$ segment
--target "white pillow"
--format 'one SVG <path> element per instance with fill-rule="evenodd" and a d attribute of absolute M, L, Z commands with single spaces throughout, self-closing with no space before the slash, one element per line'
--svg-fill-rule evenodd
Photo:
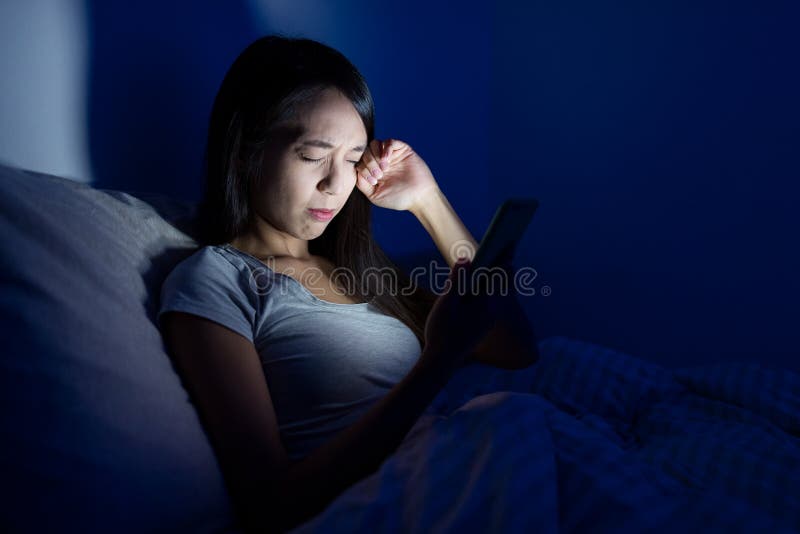
<path fill-rule="evenodd" d="M 198 248 L 190 235 L 195 205 L 155 196 L 147 203 L 125 192 L 99 190 L 73 180 L 0 166 L 0 316 L 2 320 L 0 467 L 5 488 L 0 523 L 4 530 L 106 532 L 184 531 L 199 532 L 233 530 L 233 513 L 219 466 L 193 405 L 169 359 L 155 321 L 161 282 L 175 264 Z"/>

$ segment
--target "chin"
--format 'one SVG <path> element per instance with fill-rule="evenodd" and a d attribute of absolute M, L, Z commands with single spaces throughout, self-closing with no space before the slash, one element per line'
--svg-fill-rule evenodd
<path fill-rule="evenodd" d="M 321 224 L 319 228 L 309 229 L 308 228 L 303 238 L 307 240 L 312 240 L 317 238 L 324 234 L 325 230 L 327 229 L 328 225 L 326 222 L 323 227 Z"/>

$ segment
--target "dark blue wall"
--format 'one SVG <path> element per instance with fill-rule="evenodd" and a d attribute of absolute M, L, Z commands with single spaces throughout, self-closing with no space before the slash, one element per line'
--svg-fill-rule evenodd
<path fill-rule="evenodd" d="M 797 3 L 708 1 L 595 2 L 570 0 L 558 2 L 498 2 L 494 22 L 490 189 L 495 203 L 509 193 L 530 194 L 541 199 L 541 207 L 526 239 L 526 249 L 542 280 L 552 287 L 552 295 L 532 306 L 542 330 L 586 338 L 670 365 L 740 359 L 800 367 L 797 337 L 800 262 L 797 248 L 800 136 Z"/>
<path fill-rule="evenodd" d="M 160 192 L 187 199 L 199 198 L 202 149 L 210 104 L 228 65 L 251 39 L 272 31 L 318 39 L 344 52 L 366 76 L 377 105 L 377 136 L 404 139 L 422 155 L 469 229 L 479 240 L 498 204 L 507 196 L 530 195 L 542 203 L 524 240 L 517 263 L 538 269 L 537 288 L 547 285 L 553 294 L 526 299 L 540 336 L 563 334 L 596 342 L 668 365 L 740 359 L 800 368 L 795 335 L 800 265 L 796 248 L 800 133 L 797 10 L 790 2 L 510 2 L 451 4 L 413 1 L 395 5 L 361 1 L 329 3 L 319 0 L 267 7 L 267 2 L 208 4 L 90 4 L 92 39 L 90 136 L 96 187 Z M 410 214 L 375 208 L 375 235 L 389 253 L 408 262 L 437 256 L 428 235 Z"/>

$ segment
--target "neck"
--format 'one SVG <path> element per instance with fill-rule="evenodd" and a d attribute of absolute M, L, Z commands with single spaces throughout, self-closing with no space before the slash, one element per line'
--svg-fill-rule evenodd
<path fill-rule="evenodd" d="M 283 258 L 290 258 L 302 260 L 307 260 L 312 258 L 308 248 L 308 241 L 292 237 L 282 233 L 271 233 L 263 232 L 250 232 L 240 235 L 233 239 L 230 243 L 233 247 L 248 253 L 260 259 L 268 257 Z"/>

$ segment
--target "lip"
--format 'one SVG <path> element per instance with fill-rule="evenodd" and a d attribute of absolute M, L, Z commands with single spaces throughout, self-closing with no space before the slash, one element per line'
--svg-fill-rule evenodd
<path fill-rule="evenodd" d="M 320 221 L 327 221 L 332 219 L 335 210 L 331 209 L 328 210 L 324 209 L 315 209 L 311 208 L 313 209 L 308 209 L 308 211 L 311 215 L 311 216 Z"/>

